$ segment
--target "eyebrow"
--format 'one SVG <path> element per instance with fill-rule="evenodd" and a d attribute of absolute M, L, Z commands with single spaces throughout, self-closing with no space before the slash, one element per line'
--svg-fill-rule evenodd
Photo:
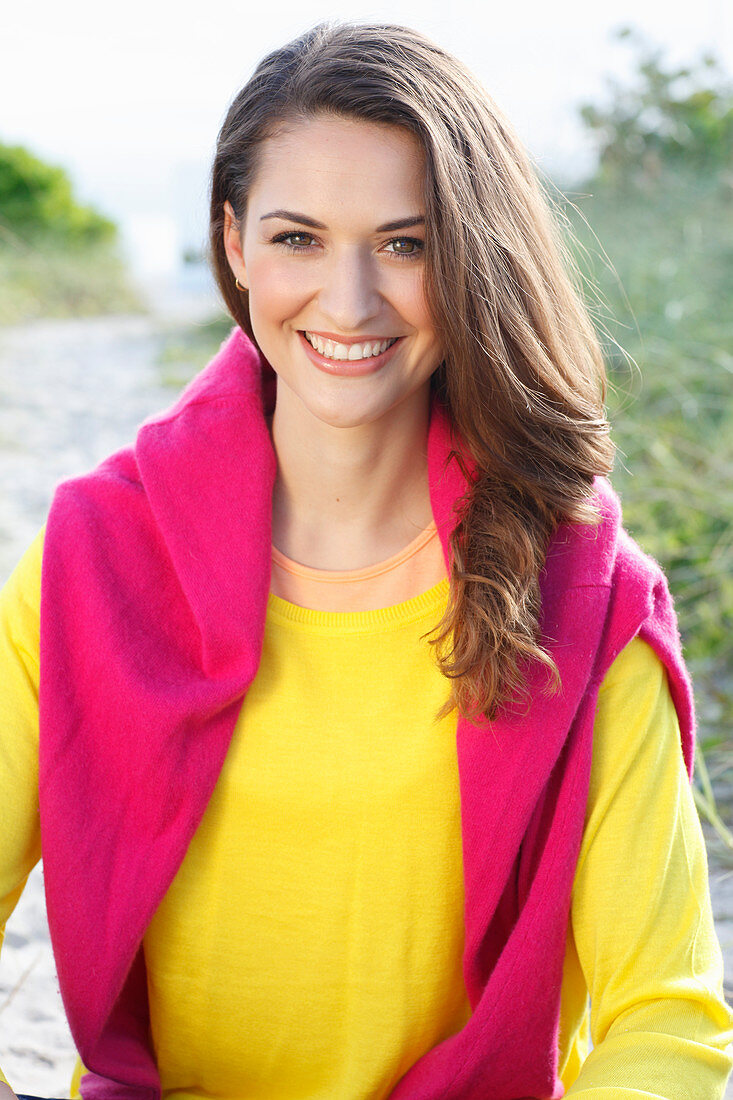
<path fill-rule="evenodd" d="M 327 229 L 325 225 L 301 213 L 278 209 L 262 216 L 259 221 L 276 218 L 287 220 L 312 228 L 322 230 Z M 385 223 L 375 230 L 380 233 L 400 230 L 424 224 L 426 219 L 422 216 L 415 215 Z"/>

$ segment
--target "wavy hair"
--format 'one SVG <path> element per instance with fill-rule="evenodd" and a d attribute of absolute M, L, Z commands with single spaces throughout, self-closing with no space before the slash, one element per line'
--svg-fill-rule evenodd
<path fill-rule="evenodd" d="M 604 412 L 605 370 L 599 342 L 580 295 L 578 273 L 552 207 L 527 152 L 487 92 L 462 63 L 418 32 L 397 25 L 370 23 L 323 23 L 265 57 L 232 103 L 219 135 L 211 179 L 210 257 L 219 288 L 232 317 L 253 340 L 246 296 L 237 289 L 223 246 L 224 203 L 229 200 L 239 221 L 243 218 L 261 144 L 283 124 L 324 113 L 401 127 L 417 136 L 425 152 L 426 297 L 446 355 L 433 378 L 434 398 L 445 405 L 461 445 L 458 458 L 470 475 L 453 534 L 449 603 L 431 639 L 441 671 L 451 680 L 451 695 L 440 715 L 456 707 L 471 719 L 492 718 L 500 707 L 522 696 L 530 662 L 540 661 L 549 672 L 548 687 L 557 686 L 557 670 L 540 637 L 540 575 L 550 537 L 561 522 L 593 523 L 592 480 L 612 469 L 613 449 Z"/>

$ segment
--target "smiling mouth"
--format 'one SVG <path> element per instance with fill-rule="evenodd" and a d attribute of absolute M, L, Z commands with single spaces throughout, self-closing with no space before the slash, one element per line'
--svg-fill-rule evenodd
<path fill-rule="evenodd" d="M 326 339 L 308 331 L 302 332 L 306 339 L 317 352 L 326 358 L 338 361 L 356 361 L 376 357 L 382 354 L 396 342 L 398 338 L 390 338 L 377 341 L 366 341 L 359 343 L 345 344 Z"/>

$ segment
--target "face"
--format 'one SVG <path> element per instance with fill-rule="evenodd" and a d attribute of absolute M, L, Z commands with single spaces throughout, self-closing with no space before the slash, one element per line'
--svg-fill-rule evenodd
<path fill-rule="evenodd" d="M 248 289 L 251 324 L 260 349 L 278 375 L 278 407 L 282 400 L 299 403 L 307 414 L 333 426 L 348 427 L 388 418 L 406 402 L 427 403 L 429 379 L 442 360 L 442 352 L 425 299 L 424 153 L 416 137 L 400 128 L 323 115 L 294 123 L 264 142 L 242 225 L 237 226 L 227 203 L 224 239 L 231 270 Z"/>

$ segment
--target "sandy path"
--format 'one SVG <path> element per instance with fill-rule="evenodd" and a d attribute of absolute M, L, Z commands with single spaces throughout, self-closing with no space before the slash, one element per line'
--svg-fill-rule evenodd
<path fill-rule="evenodd" d="M 54 485 L 61 479 L 83 471 L 131 439 L 140 420 L 172 402 L 173 392 L 161 388 L 153 365 L 162 337 L 155 321 L 137 316 L 78 321 L 44 322 L 20 329 L 0 330 L 0 584 L 44 522 Z M 7 928 L 0 970 L 0 1065 L 16 1090 L 43 1096 L 66 1096 L 75 1056 L 58 991 L 45 917 L 41 868 L 34 871 Z M 733 872 L 711 865 L 711 888 L 718 932 L 725 953 L 728 982 L 733 982 Z M 733 1082 L 726 1095 L 733 1100 Z"/>
<path fill-rule="evenodd" d="M 159 386 L 154 364 L 162 338 L 156 321 L 146 317 L 120 317 L 89 320 L 43 322 L 15 329 L 0 329 L 0 582 L 4 581 L 45 520 L 55 483 L 81 472 L 132 439 L 140 420 L 171 403 L 174 393 Z M 76 1056 L 59 995 L 45 915 L 41 867 L 36 868 L 7 927 L 0 969 L 0 1065 L 14 1089 L 43 1096 L 69 1096 L 69 1083 Z"/>

